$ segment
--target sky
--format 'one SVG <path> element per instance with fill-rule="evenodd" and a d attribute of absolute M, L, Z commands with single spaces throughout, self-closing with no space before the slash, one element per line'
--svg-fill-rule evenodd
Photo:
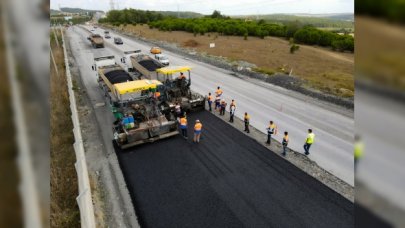
<path fill-rule="evenodd" d="M 222 14 L 229 15 L 262 14 L 287 13 L 306 13 L 315 14 L 338 13 L 354 13 L 354 0 L 113 0 L 115 9 L 133 8 L 145 10 L 162 11 L 191 11 L 206 14 L 210 14 L 215 10 L 219 10 Z M 50 0 L 51 4 L 51 9 L 59 9 L 59 7 L 67 7 L 100 10 L 106 11 L 110 10 L 110 0 Z"/>

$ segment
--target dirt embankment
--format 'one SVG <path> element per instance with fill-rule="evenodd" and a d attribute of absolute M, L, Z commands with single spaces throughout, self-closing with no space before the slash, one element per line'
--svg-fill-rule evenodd
<path fill-rule="evenodd" d="M 230 61 L 245 61 L 254 64 L 257 71 L 268 73 L 291 73 L 296 77 L 303 80 L 304 85 L 309 88 L 333 95 L 351 98 L 354 94 L 354 54 L 350 53 L 346 53 L 334 52 L 326 48 L 303 45 L 300 45 L 300 49 L 293 54 L 290 53 L 290 45 L 288 41 L 280 38 L 270 37 L 263 39 L 253 37 L 249 37 L 245 41 L 243 37 L 231 36 L 221 36 L 215 33 L 210 33 L 195 36 L 190 33 L 177 31 L 173 32 L 165 32 L 155 29 L 151 29 L 146 25 L 128 25 L 118 27 L 117 29 L 127 33 L 153 40 L 158 40 L 177 44 L 178 46 L 191 48 L 198 52 L 209 55 L 225 57 Z M 215 48 L 210 48 L 210 43 L 215 43 Z"/>
<path fill-rule="evenodd" d="M 55 39 L 51 35 L 51 46 L 56 63 L 57 73 L 52 62 L 50 70 L 51 76 L 50 86 L 51 90 L 50 97 L 51 108 L 50 131 L 51 140 L 50 149 L 50 155 L 51 159 L 50 166 L 51 206 L 50 204 L 51 214 L 50 219 L 51 227 L 80 227 L 80 213 L 77 205 L 76 198 L 78 194 L 78 182 L 75 167 L 76 158 L 73 146 L 74 137 L 72 132 L 73 126 L 71 120 L 71 116 L 64 61 L 63 50 L 61 46 L 57 47 Z M 59 30 L 57 30 L 59 43 L 62 44 Z"/>

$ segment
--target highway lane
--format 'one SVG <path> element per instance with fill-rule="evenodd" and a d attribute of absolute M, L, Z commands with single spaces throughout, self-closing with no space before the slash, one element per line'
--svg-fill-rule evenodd
<path fill-rule="evenodd" d="M 278 126 L 280 133 L 274 138 L 281 141 L 283 131 L 288 131 L 290 135 L 290 147 L 296 151 L 303 152 L 302 146 L 305 140 L 308 128 L 312 128 L 316 136 L 315 143 L 311 149 L 310 158 L 324 168 L 348 183 L 354 185 L 352 138 L 354 127 L 354 122 L 353 118 L 335 111 L 336 107 L 316 104 L 313 99 L 303 96 L 297 96 L 297 93 L 265 83 L 254 80 L 246 80 L 230 75 L 230 72 L 207 64 L 188 59 L 173 53 L 163 50 L 164 54 L 168 56 L 172 65 L 189 65 L 193 67 L 192 74 L 192 89 L 197 92 L 203 94 L 214 92 L 217 86 L 221 86 L 224 91 L 224 98 L 228 100 L 235 99 L 237 104 L 236 116 L 242 118 L 246 110 L 251 116 L 251 124 L 255 127 L 264 132 L 269 120 L 273 120 Z M 125 50 L 141 49 L 145 53 L 149 53 L 150 46 L 140 42 L 121 36 L 125 45 L 113 45 L 113 39 L 106 39 L 106 47 L 103 51 L 116 55 L 117 63 Z M 80 40 L 86 43 L 87 32 L 76 27 L 75 32 L 80 35 Z M 102 34 L 104 30 L 99 28 L 94 32 Z M 114 32 L 110 32 L 112 37 L 117 36 Z M 89 31 L 92 28 L 88 26 Z M 345 110 L 342 112 L 350 112 Z"/>

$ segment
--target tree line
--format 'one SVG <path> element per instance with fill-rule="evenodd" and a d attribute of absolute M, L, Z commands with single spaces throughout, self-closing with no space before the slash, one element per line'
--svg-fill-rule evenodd
<path fill-rule="evenodd" d="M 158 12 L 137 10 L 133 9 L 125 9 L 123 10 L 113 10 L 108 13 L 106 18 L 100 20 L 99 23 L 110 23 L 114 25 L 127 24 L 148 24 L 151 29 L 155 28 L 164 31 L 184 31 L 202 35 L 213 32 L 223 35 L 245 36 L 243 37 L 252 36 L 263 38 L 269 36 L 282 37 L 288 39 L 293 38 L 295 42 L 303 44 L 316 45 L 330 47 L 335 50 L 346 51 L 354 51 L 354 38 L 349 35 L 340 35 L 334 32 L 321 30 L 309 25 L 304 25 L 298 21 L 290 22 L 284 24 L 280 23 L 270 23 L 264 20 L 257 21 L 242 19 L 235 19 L 221 15 L 219 11 L 215 11 L 212 15 L 200 18 L 178 18 L 171 16 L 164 16 Z"/>

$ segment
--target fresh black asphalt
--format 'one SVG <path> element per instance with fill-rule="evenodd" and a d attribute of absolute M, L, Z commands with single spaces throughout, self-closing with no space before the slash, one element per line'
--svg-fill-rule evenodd
<path fill-rule="evenodd" d="M 121 168 L 142 227 L 264 227 L 354 227 L 354 207 L 352 203 L 255 141 L 207 111 L 203 111 L 189 116 L 189 140 L 185 140 L 180 135 L 150 144 L 146 144 L 123 151 L 116 149 Z M 193 144 L 192 139 L 192 127 L 196 117 L 203 123 L 203 131 L 200 144 Z"/>

